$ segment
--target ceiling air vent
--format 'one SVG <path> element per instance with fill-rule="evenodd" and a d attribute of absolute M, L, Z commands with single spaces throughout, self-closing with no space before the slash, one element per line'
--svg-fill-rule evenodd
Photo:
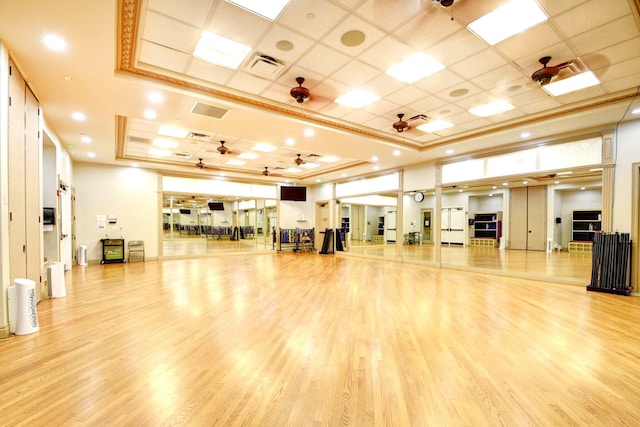
<path fill-rule="evenodd" d="M 173 154 L 175 158 L 182 159 L 186 160 L 191 158 L 192 156 L 191 154 L 182 152 L 174 152 Z"/>
<path fill-rule="evenodd" d="M 205 142 L 209 142 L 213 136 L 208 134 L 200 132 L 193 132 L 193 131 L 188 134 L 186 139 L 188 139 L 194 141 Z"/>
<path fill-rule="evenodd" d="M 250 58 L 247 64 L 246 71 L 254 75 L 266 78 L 274 78 L 281 74 L 285 68 L 285 64 L 281 61 L 275 58 L 256 52 L 254 56 Z"/>
<path fill-rule="evenodd" d="M 205 104 L 200 102 L 196 102 L 193 107 L 191 111 L 192 113 L 201 115 L 217 119 L 222 119 L 230 110 L 220 107 L 212 105 Z"/>
<path fill-rule="evenodd" d="M 138 137 L 134 136 L 130 136 L 129 139 L 130 142 L 133 142 L 145 144 L 151 144 L 152 141 L 150 139 L 146 138 Z"/>

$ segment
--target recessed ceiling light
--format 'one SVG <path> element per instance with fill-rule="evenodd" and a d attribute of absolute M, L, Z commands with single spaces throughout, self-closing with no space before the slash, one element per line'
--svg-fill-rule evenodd
<path fill-rule="evenodd" d="M 468 29 L 476 34 L 492 46 L 508 38 L 548 19 L 543 10 L 532 0 L 511 0 L 511 1 L 474 21 L 468 25 Z"/>
<path fill-rule="evenodd" d="M 395 150 L 392 152 L 393 156 L 400 156 L 401 153 L 400 150 Z"/>
<path fill-rule="evenodd" d="M 380 97 L 372 93 L 363 90 L 358 88 L 356 88 L 343 95 L 336 99 L 335 102 L 342 105 L 353 108 L 360 108 L 370 104 L 380 99 Z"/>
<path fill-rule="evenodd" d="M 173 149 L 177 148 L 179 146 L 179 142 L 175 141 L 168 140 L 162 139 L 154 139 L 152 143 L 153 146 L 162 148 Z"/>
<path fill-rule="evenodd" d="M 85 114 L 84 114 L 80 112 L 75 112 L 71 114 L 72 118 L 73 119 L 77 121 L 84 121 L 86 118 Z"/>
<path fill-rule="evenodd" d="M 153 103 L 158 104 L 162 102 L 163 100 L 164 99 L 162 94 L 158 92 L 152 92 L 147 95 L 148 100 Z"/>
<path fill-rule="evenodd" d="M 602 168 L 593 168 L 588 171 L 593 172 L 601 171 L 604 169 Z"/>
<path fill-rule="evenodd" d="M 582 187 L 579 189 L 584 190 L 586 189 L 586 187 Z"/>
<path fill-rule="evenodd" d="M 378 165 L 374 165 L 373 168 L 375 170 L 379 170 L 379 166 Z"/>
<path fill-rule="evenodd" d="M 555 175 L 571 175 L 572 173 L 572 171 L 568 171 L 564 172 L 559 172 Z"/>
<path fill-rule="evenodd" d="M 49 34 L 44 37 L 43 41 L 46 47 L 52 50 L 57 51 L 62 51 L 66 49 L 67 45 L 66 41 L 62 38 L 56 35 Z"/>
<path fill-rule="evenodd" d="M 92 141 L 91 137 L 85 134 L 82 134 L 81 137 L 81 141 L 84 143 L 91 143 Z"/>
<path fill-rule="evenodd" d="M 502 185 L 503 186 L 508 186 L 508 183 L 507 182 L 503 182 Z"/>
<path fill-rule="evenodd" d="M 493 196 L 493 193 L 489 193 L 488 196 L 491 197 Z"/>
<path fill-rule="evenodd" d="M 157 134 L 178 138 L 184 138 L 188 135 L 188 130 L 180 128 L 169 126 L 161 126 L 158 130 Z"/>
<path fill-rule="evenodd" d="M 322 156 L 324 157 L 320 157 L 316 160 L 327 163 L 332 163 L 337 161 L 340 160 L 338 157 L 334 156 Z"/>
<path fill-rule="evenodd" d="M 639 115 L 640 113 L 640 107 L 638 108 L 634 108 L 636 109 L 632 110 L 632 114 L 637 115 Z"/>
<path fill-rule="evenodd" d="M 564 79 L 555 81 L 546 85 L 542 86 L 544 90 L 553 96 L 558 96 L 585 88 L 600 84 L 600 82 L 593 72 L 589 71 Z"/>
<path fill-rule="evenodd" d="M 524 182 L 523 180 L 523 185 L 527 185 L 528 183 L 529 182 L 525 180 Z"/>
<path fill-rule="evenodd" d="M 241 160 L 233 159 L 231 159 L 227 161 L 226 160 L 225 164 L 236 166 L 241 166 L 246 164 L 246 162 Z"/>
<path fill-rule="evenodd" d="M 492 186 L 492 189 L 497 189 L 497 186 Z"/>
<path fill-rule="evenodd" d="M 426 123 L 418 126 L 416 128 L 422 131 L 426 132 L 431 133 L 448 128 L 453 127 L 452 123 L 439 119 Z"/>
<path fill-rule="evenodd" d="M 257 154 L 249 152 L 244 152 L 237 156 L 239 158 L 250 160 L 254 160 L 259 158 L 261 156 Z"/>
<path fill-rule="evenodd" d="M 441 63 L 423 53 L 418 53 L 398 64 L 393 66 L 386 71 L 386 74 L 399 80 L 410 84 L 435 73 L 445 68 Z"/>
<path fill-rule="evenodd" d="M 138 163 L 134 163 L 136 162 L 132 163 L 131 162 L 131 166 L 135 168 L 139 167 Z"/>
<path fill-rule="evenodd" d="M 522 132 L 520 136 L 522 138 L 527 138 L 531 136 L 532 135 L 528 132 Z"/>
<path fill-rule="evenodd" d="M 282 11 L 286 7 L 290 0 L 271 0 L 267 1 L 261 0 L 225 0 L 228 2 L 234 4 L 272 21 L 274 21 Z"/>
<path fill-rule="evenodd" d="M 266 152 L 271 152 L 277 149 L 278 148 L 274 146 L 266 143 L 259 143 L 255 145 L 254 145 L 251 150 L 255 151 Z"/>
<path fill-rule="evenodd" d="M 555 184 L 559 184 L 561 182 L 557 180 L 553 183 Z"/>
<path fill-rule="evenodd" d="M 74 79 L 70 76 L 66 75 L 62 77 L 64 78 L 63 79 L 68 81 L 72 81 Z"/>
<path fill-rule="evenodd" d="M 498 100 L 491 103 L 472 108 L 468 111 L 476 116 L 483 117 L 487 117 L 507 111 L 514 109 L 515 107 L 506 101 L 502 100 Z"/>
<path fill-rule="evenodd" d="M 380 159 L 376 156 L 372 156 L 371 160 L 372 162 L 376 162 Z"/>
<path fill-rule="evenodd" d="M 306 128 L 303 133 L 304 133 L 304 136 L 309 137 L 311 137 L 315 135 L 315 130 L 311 128 Z"/>
<path fill-rule="evenodd" d="M 295 140 L 292 138 L 288 138 L 285 140 L 285 144 L 289 146 L 291 146 L 295 144 Z"/>
<path fill-rule="evenodd" d="M 462 189 L 459 189 L 458 192 L 461 193 L 465 190 Z"/>
<path fill-rule="evenodd" d="M 209 32 L 204 31 L 193 54 L 195 56 L 205 61 L 231 69 L 237 69 L 247 55 L 251 51 L 250 47 L 226 38 Z"/>
<path fill-rule="evenodd" d="M 144 111 L 144 117 L 150 120 L 156 119 L 157 118 L 157 114 L 155 111 L 148 109 Z"/>
<path fill-rule="evenodd" d="M 153 148 L 152 148 L 148 150 L 148 155 L 160 157 L 170 157 L 173 153 L 169 150 Z"/>
<path fill-rule="evenodd" d="M 444 152 L 447 154 L 453 154 L 454 152 L 454 150 L 452 149 L 448 149 Z"/>
<path fill-rule="evenodd" d="M 292 173 L 297 173 L 302 172 L 302 169 L 294 167 L 290 167 L 285 170 L 285 172 Z"/>
<path fill-rule="evenodd" d="M 320 178 L 316 179 L 316 181 L 314 182 L 319 183 L 322 181 L 319 179 Z"/>
<path fill-rule="evenodd" d="M 342 173 L 341 176 L 341 177 L 345 177 L 348 175 L 346 173 Z"/>
<path fill-rule="evenodd" d="M 87 155 L 89 156 L 87 157 L 94 158 L 96 157 L 96 153 L 92 152 L 89 152 Z"/>

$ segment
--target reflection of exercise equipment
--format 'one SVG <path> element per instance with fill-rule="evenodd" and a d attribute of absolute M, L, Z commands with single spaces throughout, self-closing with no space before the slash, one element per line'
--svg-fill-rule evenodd
<path fill-rule="evenodd" d="M 305 231 L 301 234 L 300 238 L 299 247 L 300 252 L 307 251 L 312 251 L 314 250 L 311 237 L 308 232 L 309 231 Z"/>

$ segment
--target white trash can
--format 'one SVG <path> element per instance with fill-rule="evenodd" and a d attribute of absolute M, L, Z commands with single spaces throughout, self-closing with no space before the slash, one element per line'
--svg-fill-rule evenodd
<path fill-rule="evenodd" d="M 14 279 L 15 289 L 15 306 L 16 310 L 15 335 L 26 335 L 39 331 L 39 327 L 36 306 L 35 281 L 28 279 L 19 278 Z"/>
<path fill-rule="evenodd" d="M 85 245 L 80 245 L 78 249 L 78 255 L 77 253 L 78 260 L 78 264 L 81 266 L 86 266 L 88 263 L 87 257 L 87 253 L 88 247 Z"/>
<path fill-rule="evenodd" d="M 58 262 L 50 262 L 47 268 L 47 276 L 49 292 L 49 297 L 54 298 L 60 298 L 66 296 L 66 287 L 64 273 L 64 263 Z"/>

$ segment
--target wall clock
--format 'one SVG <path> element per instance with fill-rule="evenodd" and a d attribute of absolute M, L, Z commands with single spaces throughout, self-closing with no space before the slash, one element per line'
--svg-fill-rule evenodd
<path fill-rule="evenodd" d="M 419 203 L 423 201 L 424 199 L 424 193 L 420 192 L 416 192 L 414 196 L 414 200 Z"/>

